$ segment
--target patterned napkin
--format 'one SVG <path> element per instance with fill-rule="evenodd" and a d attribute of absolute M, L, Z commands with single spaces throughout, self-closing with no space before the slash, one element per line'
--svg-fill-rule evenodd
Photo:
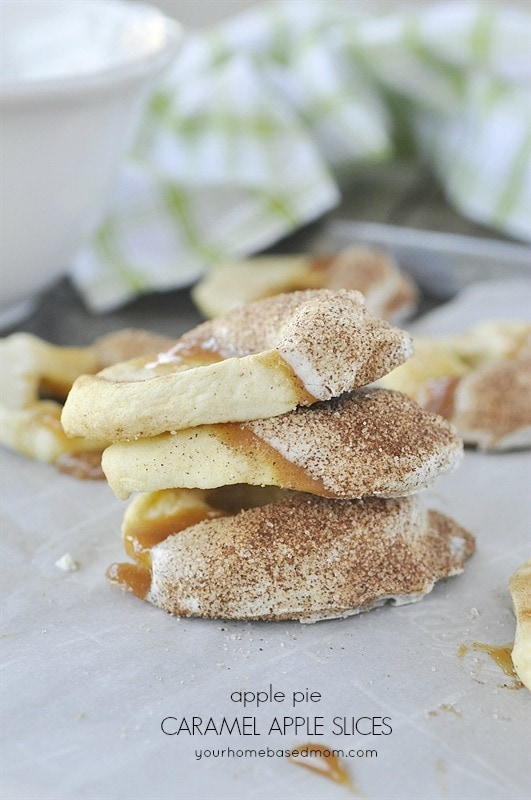
<path fill-rule="evenodd" d="M 188 36 L 176 60 L 151 99 L 133 152 L 124 167 L 105 220 L 91 242 L 75 258 L 72 275 L 89 308 L 101 312 L 122 304 L 141 293 L 188 285 L 210 266 L 230 257 L 244 257 L 265 247 L 333 208 L 340 200 L 340 184 L 354 176 L 361 163 L 410 155 L 428 162 L 441 181 L 449 199 L 462 214 L 514 237 L 531 240 L 531 61 L 529 57 L 531 14 L 491 2 L 446 2 L 406 11 L 399 2 L 391 12 L 376 14 L 358 0 L 270 0 L 220 26 Z"/>

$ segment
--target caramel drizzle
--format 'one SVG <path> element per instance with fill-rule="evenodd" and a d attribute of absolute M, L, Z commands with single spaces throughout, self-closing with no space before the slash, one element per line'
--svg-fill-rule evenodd
<path fill-rule="evenodd" d="M 40 379 L 39 390 L 39 394 L 40 398 L 52 398 L 64 402 L 71 388 L 72 382 L 45 376 Z"/>
<path fill-rule="evenodd" d="M 207 507 L 202 507 L 184 510 L 174 515 L 158 518 L 150 523 L 143 522 L 124 531 L 123 539 L 125 551 L 136 563 L 125 562 L 112 564 L 106 571 L 106 576 L 110 581 L 126 591 L 131 592 L 141 599 L 146 599 L 150 590 L 152 577 L 151 548 L 173 535 L 178 533 L 202 521 L 229 515 L 224 511 L 219 509 Z"/>
<path fill-rule="evenodd" d="M 334 493 L 327 490 L 322 479 L 313 477 L 302 467 L 289 461 L 280 454 L 274 447 L 270 445 L 253 432 L 245 423 L 227 423 L 220 426 L 215 435 L 228 447 L 241 452 L 248 458 L 258 451 L 264 454 L 265 459 L 274 467 L 274 484 L 284 488 L 314 494 L 325 497 L 335 497 Z"/>
<path fill-rule="evenodd" d="M 146 364 L 146 369 L 154 369 L 161 366 L 168 365 L 187 367 L 198 366 L 204 366 L 224 360 L 225 356 L 221 352 L 217 341 L 213 336 L 207 339 L 195 338 L 181 339 L 169 349 L 158 354 L 155 361 Z"/>
<path fill-rule="evenodd" d="M 508 676 L 514 679 L 514 685 L 509 688 L 521 689 L 524 685 L 520 680 L 513 663 L 512 658 L 513 643 L 500 646 L 495 646 L 480 642 L 473 642 L 471 646 L 472 649 L 486 652 L 492 659 L 503 671 Z M 462 643 L 458 649 L 458 656 L 461 660 L 469 652 L 470 647 Z"/>
<path fill-rule="evenodd" d="M 211 337 L 207 339 L 196 338 L 196 339 L 179 340 L 172 348 L 157 355 L 156 360 L 146 364 L 145 368 L 150 370 L 167 367 L 183 369 L 187 369 L 214 364 L 232 357 L 236 357 L 237 353 L 229 354 L 223 352 L 215 338 Z M 262 363 L 275 370 L 282 371 L 289 382 L 296 383 L 299 397 L 299 405 L 311 405 L 316 401 L 316 397 L 309 392 L 300 378 L 275 348 L 270 351 L 253 354 L 259 357 Z M 247 353 L 240 356 L 251 355 L 251 353 Z"/>
<path fill-rule="evenodd" d="M 511 654 L 513 647 L 512 643 L 504 646 L 494 646 L 479 642 L 474 642 L 472 646 L 475 650 L 479 650 L 487 653 L 503 671 L 507 675 L 514 678 L 518 677 L 513 665 Z"/>
<path fill-rule="evenodd" d="M 258 487 L 243 485 L 221 487 L 208 491 L 205 496 L 205 505 L 186 508 L 177 513 L 159 517 L 150 521 L 140 521 L 136 525 L 128 524 L 123 531 L 123 539 L 125 550 L 134 562 L 113 563 L 106 571 L 106 576 L 110 582 L 145 600 L 150 590 L 152 574 L 151 548 L 169 537 L 205 520 L 236 515 L 244 509 L 259 506 L 273 501 L 284 495 L 286 491 L 273 487 Z"/>
<path fill-rule="evenodd" d="M 152 575 L 151 570 L 147 567 L 131 563 L 126 562 L 111 564 L 106 572 L 106 576 L 110 582 L 118 586 L 125 591 L 130 592 L 141 599 L 146 599 L 150 589 Z"/>
<path fill-rule="evenodd" d="M 126 530 L 123 537 L 125 551 L 134 560 L 150 568 L 151 564 L 150 549 L 169 537 L 205 520 L 229 515 L 220 509 L 204 507 L 198 507 L 184 510 L 177 514 L 165 517 L 158 518 L 150 523 L 146 522 Z"/>
<path fill-rule="evenodd" d="M 308 742 L 293 749 L 300 751 L 304 749 L 310 750 L 321 755 L 305 756 L 298 756 L 288 755 L 288 759 L 294 764 L 315 773 L 349 789 L 353 792 L 357 792 L 358 790 L 342 761 L 334 752 L 333 749 L 324 745 L 317 743 Z"/>

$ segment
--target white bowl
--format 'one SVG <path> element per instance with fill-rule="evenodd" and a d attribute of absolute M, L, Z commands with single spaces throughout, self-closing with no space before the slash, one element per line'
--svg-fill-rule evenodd
<path fill-rule="evenodd" d="M 150 6 L 123 0 L 1 0 L 0 145 L 0 325 L 12 324 L 17 306 L 66 272 L 69 260 L 101 220 L 122 159 L 132 137 L 150 89 L 176 52 L 182 36 L 180 26 Z"/>

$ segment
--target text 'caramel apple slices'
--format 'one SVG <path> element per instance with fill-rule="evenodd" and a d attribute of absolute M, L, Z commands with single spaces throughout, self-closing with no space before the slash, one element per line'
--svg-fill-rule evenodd
<path fill-rule="evenodd" d="M 145 357 L 128 361 L 76 380 L 68 396 L 62 415 L 64 430 L 71 436 L 102 436 L 110 441 L 143 438 L 206 424 L 237 422 L 274 417 L 296 408 L 327 400 L 373 382 L 405 361 L 412 353 L 411 339 L 408 334 L 373 316 L 367 311 L 361 294 L 355 291 L 307 290 L 273 297 L 250 304 L 196 327 L 155 358 Z"/>

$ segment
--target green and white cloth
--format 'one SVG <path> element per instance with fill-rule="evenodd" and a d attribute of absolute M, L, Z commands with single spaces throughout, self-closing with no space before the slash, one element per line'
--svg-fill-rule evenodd
<path fill-rule="evenodd" d="M 141 293 L 188 285 L 214 263 L 256 252 L 332 209 L 340 199 L 340 186 L 362 163 L 401 157 L 405 141 L 412 155 L 430 164 L 456 208 L 467 217 L 522 240 L 531 240 L 531 60 L 530 56 L 531 14 L 492 2 L 450 1 L 407 10 L 398 1 L 390 12 L 376 14 L 360 0 L 270 0 L 218 27 L 189 35 L 177 58 L 152 97 L 133 152 L 125 165 L 104 222 L 92 241 L 76 256 L 71 275 L 90 308 L 100 312 L 122 304 Z"/>

